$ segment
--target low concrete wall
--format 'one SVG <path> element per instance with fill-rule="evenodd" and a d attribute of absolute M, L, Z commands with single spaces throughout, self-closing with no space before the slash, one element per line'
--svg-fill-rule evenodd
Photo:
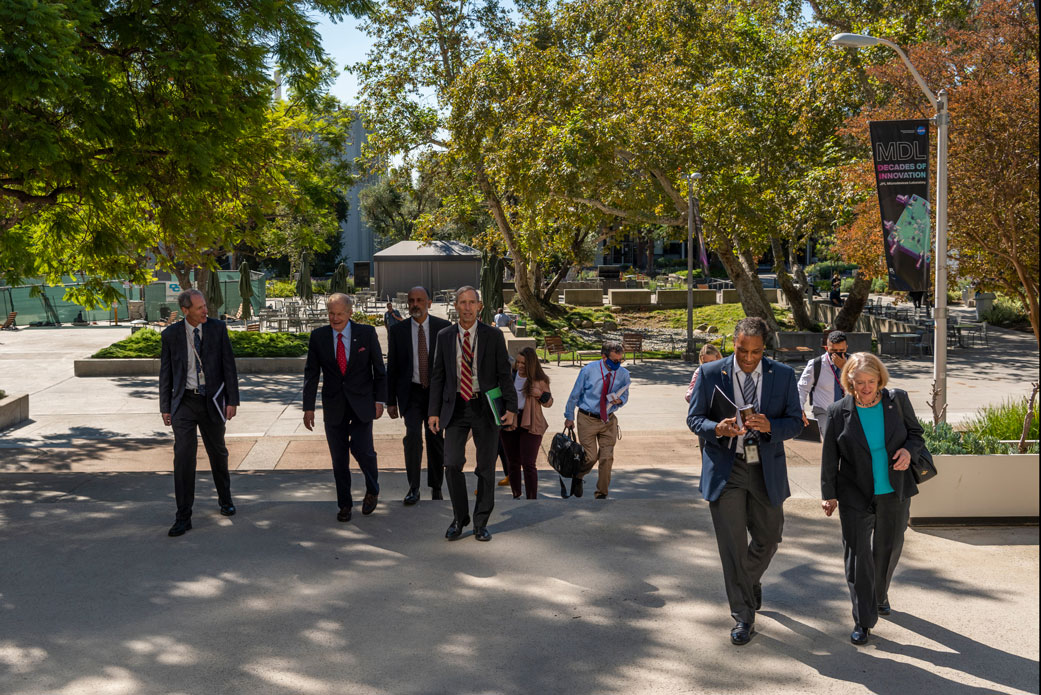
<path fill-rule="evenodd" d="M 687 304 L 687 289 L 672 289 L 670 290 L 658 290 L 656 295 L 657 301 L 658 308 L 686 308 Z M 717 295 L 715 290 L 699 289 L 692 290 L 694 307 L 701 306 L 716 305 Z"/>
<path fill-rule="evenodd" d="M 74 374 L 78 377 L 159 376 L 160 359 L 140 358 L 115 358 L 113 359 L 95 359 L 75 360 L 74 365 Z M 241 375 L 266 374 L 303 374 L 305 357 L 279 357 L 257 358 L 236 358 L 237 371 Z"/>
<path fill-rule="evenodd" d="M 530 347 L 533 349 L 537 349 L 536 339 L 532 337 L 515 337 L 508 331 L 504 333 L 509 356 L 515 358 L 523 348 Z"/>
<path fill-rule="evenodd" d="M 516 291 L 512 289 L 507 289 L 503 288 L 503 304 L 509 304 L 513 300 L 516 295 Z"/>
<path fill-rule="evenodd" d="M 855 325 L 856 331 L 870 333 L 874 339 L 878 340 L 881 333 L 913 333 L 922 329 L 919 325 L 882 317 L 862 312 Z M 810 310 L 811 318 L 816 321 L 823 322 L 828 326 L 832 326 L 841 308 L 833 306 L 826 300 L 815 300 L 811 303 Z"/>
<path fill-rule="evenodd" d="M 603 306 L 603 292 L 598 288 L 573 288 L 564 290 L 564 303 L 577 306 Z"/>
<path fill-rule="evenodd" d="M 1039 515 L 1039 456 L 1035 454 L 1020 455 L 992 455 L 978 456 L 956 455 L 939 455 L 934 457 L 938 473 L 934 479 L 922 484 L 917 495 L 912 498 L 911 511 L 912 519 L 921 522 L 932 520 L 1027 518 L 1037 519 Z"/>
<path fill-rule="evenodd" d="M 28 394 L 16 394 L 7 396 L 0 400 L 0 430 L 12 427 L 29 418 L 29 398 Z"/>
<path fill-rule="evenodd" d="M 723 304 L 738 303 L 740 300 L 736 289 L 725 289 L 719 291 L 719 302 L 717 303 Z"/>
<path fill-rule="evenodd" d="M 776 304 L 780 303 L 780 299 L 781 293 L 779 289 L 773 288 L 765 288 L 764 292 L 768 302 Z"/>
<path fill-rule="evenodd" d="M 651 306 L 652 302 L 652 294 L 650 290 L 638 289 L 613 289 L 608 291 L 609 299 L 609 304 L 624 308 L 645 307 Z"/>

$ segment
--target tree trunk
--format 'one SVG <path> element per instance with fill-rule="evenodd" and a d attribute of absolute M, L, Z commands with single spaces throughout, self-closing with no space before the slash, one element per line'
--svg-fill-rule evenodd
<path fill-rule="evenodd" d="M 542 294 L 542 301 L 549 303 L 555 303 L 555 299 L 556 289 L 566 276 L 569 271 L 573 266 L 569 264 L 565 264 L 555 275 L 550 282 L 546 289 Z"/>
<path fill-rule="evenodd" d="M 182 264 L 178 264 L 173 271 L 178 280 L 178 283 L 182 290 L 191 289 L 193 285 L 191 279 L 191 268 L 185 268 Z"/>
<path fill-rule="evenodd" d="M 794 321 L 798 330 L 803 331 L 811 331 L 816 329 L 816 322 L 811 319 L 804 300 L 804 295 L 796 288 L 783 263 L 783 251 L 779 238 L 771 236 L 770 241 L 774 259 L 774 269 L 779 284 L 791 308 Z"/>
<path fill-rule="evenodd" d="M 206 297 L 209 284 L 217 275 L 207 268 L 198 268 L 196 271 L 197 287 Z M 207 311 L 209 316 L 214 317 L 219 317 L 219 307 L 214 306 L 207 302 Z"/>
<path fill-rule="evenodd" d="M 853 287 L 849 293 L 845 302 L 836 318 L 834 328 L 847 332 L 854 332 L 857 322 L 866 304 L 871 287 L 872 281 L 864 276 L 859 270 L 855 275 Z"/>
<path fill-rule="evenodd" d="M 719 234 L 716 252 L 736 289 L 746 316 L 757 316 L 765 320 L 774 335 L 779 331 L 779 327 L 769 306 L 755 289 L 754 285 L 758 283 L 758 279 L 749 276 L 734 252 L 732 241 L 724 234 Z"/>
<path fill-rule="evenodd" d="M 1035 289 L 1036 285 L 1027 277 L 1027 271 L 1019 260 L 1014 260 L 1013 265 L 1020 280 L 1022 287 L 1016 288 L 1021 295 L 1025 295 L 1026 300 L 1025 304 L 1032 329 L 1035 336 L 1035 340 L 1041 347 L 1041 333 L 1039 333 L 1039 306 L 1037 293 Z"/>

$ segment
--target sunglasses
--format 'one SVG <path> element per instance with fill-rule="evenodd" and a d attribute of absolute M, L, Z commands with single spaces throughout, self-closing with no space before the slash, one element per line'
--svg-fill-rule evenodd
<path fill-rule="evenodd" d="M 846 358 L 848 352 L 844 351 L 828 351 L 830 355 L 831 355 L 842 358 Z"/>

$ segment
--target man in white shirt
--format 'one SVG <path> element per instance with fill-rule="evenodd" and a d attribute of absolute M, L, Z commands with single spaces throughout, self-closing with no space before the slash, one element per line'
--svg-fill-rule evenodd
<path fill-rule="evenodd" d="M 847 337 L 844 332 L 836 330 L 829 333 L 825 345 L 826 353 L 810 361 L 803 371 L 798 383 L 800 406 L 809 402 L 812 414 L 818 423 L 822 440 L 828 424 L 827 409 L 833 402 L 841 399 L 845 395 L 841 385 L 841 372 L 846 363 L 847 355 Z M 809 423 L 805 412 L 803 416 L 804 425 Z"/>

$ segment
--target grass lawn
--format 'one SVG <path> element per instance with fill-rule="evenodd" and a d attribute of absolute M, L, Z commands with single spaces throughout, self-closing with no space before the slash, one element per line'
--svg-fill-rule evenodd
<path fill-rule="evenodd" d="M 693 307 L 693 325 L 707 324 L 716 326 L 721 333 L 730 334 L 738 321 L 746 317 L 745 313 L 740 303 Z M 653 313 L 665 316 L 668 327 L 682 329 L 686 329 L 687 321 L 687 310 L 685 308 L 660 310 Z M 789 311 L 775 303 L 772 307 L 775 318 L 782 329 L 794 330 L 794 324 Z"/>

